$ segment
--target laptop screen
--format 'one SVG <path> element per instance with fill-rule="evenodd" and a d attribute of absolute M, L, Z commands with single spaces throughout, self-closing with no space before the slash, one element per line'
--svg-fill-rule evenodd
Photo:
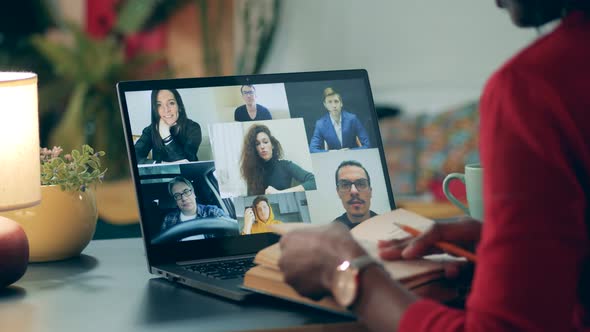
<path fill-rule="evenodd" d="M 268 244 L 269 224 L 299 222 L 318 224 L 341 222 L 350 227 L 369 216 L 386 212 L 394 207 L 377 121 L 367 75 L 364 70 L 343 71 L 124 82 L 117 84 L 133 174 L 136 185 L 143 236 L 148 248 L 220 249 L 225 255 L 228 251 L 257 250 Z"/>

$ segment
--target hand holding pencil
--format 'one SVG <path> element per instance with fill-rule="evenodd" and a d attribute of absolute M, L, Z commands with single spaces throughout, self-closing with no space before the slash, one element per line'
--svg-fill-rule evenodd
<path fill-rule="evenodd" d="M 463 257 L 470 261 L 476 263 L 477 259 L 476 255 L 451 243 L 443 241 L 434 242 L 434 246 L 435 246 L 444 251 L 448 253 L 459 257 Z M 421 232 L 414 228 L 410 226 L 398 223 L 394 223 L 400 228 L 414 237 L 417 237 L 421 235 Z"/>
<path fill-rule="evenodd" d="M 417 258 L 438 252 L 442 250 L 454 255 L 465 257 L 471 261 L 476 261 L 475 254 L 463 248 L 475 248 L 480 239 L 481 229 L 482 225 L 480 221 L 472 219 L 459 220 L 459 221 L 446 223 L 437 223 L 423 233 L 416 230 L 412 230 L 404 225 L 405 231 L 409 233 L 412 237 L 401 239 L 396 239 L 379 242 L 379 253 L 381 257 L 386 260 L 409 259 Z M 452 270 L 449 274 L 454 274 Z"/>

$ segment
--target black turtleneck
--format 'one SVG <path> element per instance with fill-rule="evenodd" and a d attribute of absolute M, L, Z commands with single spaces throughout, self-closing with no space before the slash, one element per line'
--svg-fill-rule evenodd
<path fill-rule="evenodd" d="M 316 188 L 315 178 L 313 174 L 303 169 L 296 164 L 288 160 L 278 160 L 274 158 L 265 163 L 264 167 L 263 182 L 265 190 L 269 186 L 271 186 L 278 190 L 282 190 L 301 184 L 305 190 L 315 190 Z M 249 193 L 249 195 L 255 195 L 264 194 L 264 192 L 260 193 Z M 293 180 L 297 181 L 294 184 Z"/>

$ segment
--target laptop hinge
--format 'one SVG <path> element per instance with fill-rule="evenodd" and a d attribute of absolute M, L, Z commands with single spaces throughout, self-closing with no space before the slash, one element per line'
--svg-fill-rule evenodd
<path fill-rule="evenodd" d="M 242 255 L 223 257 L 219 257 L 202 259 L 186 261 L 182 261 L 176 262 L 176 264 L 181 265 L 188 265 L 200 263 L 217 262 L 234 260 L 246 258 L 251 258 L 255 256 L 255 254 L 244 254 L 246 255 Z"/>

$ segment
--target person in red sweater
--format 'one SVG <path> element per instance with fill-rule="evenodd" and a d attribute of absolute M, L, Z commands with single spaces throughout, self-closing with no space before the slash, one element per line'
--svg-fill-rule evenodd
<path fill-rule="evenodd" d="M 484 173 L 484 198 L 486 205 L 483 223 L 472 219 L 454 223 L 438 224 L 418 238 L 379 243 L 381 257 L 387 259 L 413 258 L 430 253 L 434 242 L 442 240 L 475 247 L 478 258 L 469 295 L 463 309 L 451 308 L 436 302 L 415 296 L 389 277 L 382 269 L 359 258 L 367 254 L 341 225 L 333 224 L 318 230 L 299 230 L 283 236 L 280 242 L 283 253 L 279 263 L 287 282 L 303 295 L 318 298 L 331 292 L 344 303 L 349 302 L 359 318 L 371 331 L 590 331 L 590 0 L 496 0 L 499 7 L 506 9 L 517 26 L 533 28 L 563 17 L 560 25 L 509 60 L 488 81 L 481 99 L 480 150 Z M 348 295 L 337 283 L 352 284 L 341 277 L 350 267 L 340 264 L 348 260 L 359 273 Z M 456 266 L 448 269 L 449 275 L 458 273 Z"/>

